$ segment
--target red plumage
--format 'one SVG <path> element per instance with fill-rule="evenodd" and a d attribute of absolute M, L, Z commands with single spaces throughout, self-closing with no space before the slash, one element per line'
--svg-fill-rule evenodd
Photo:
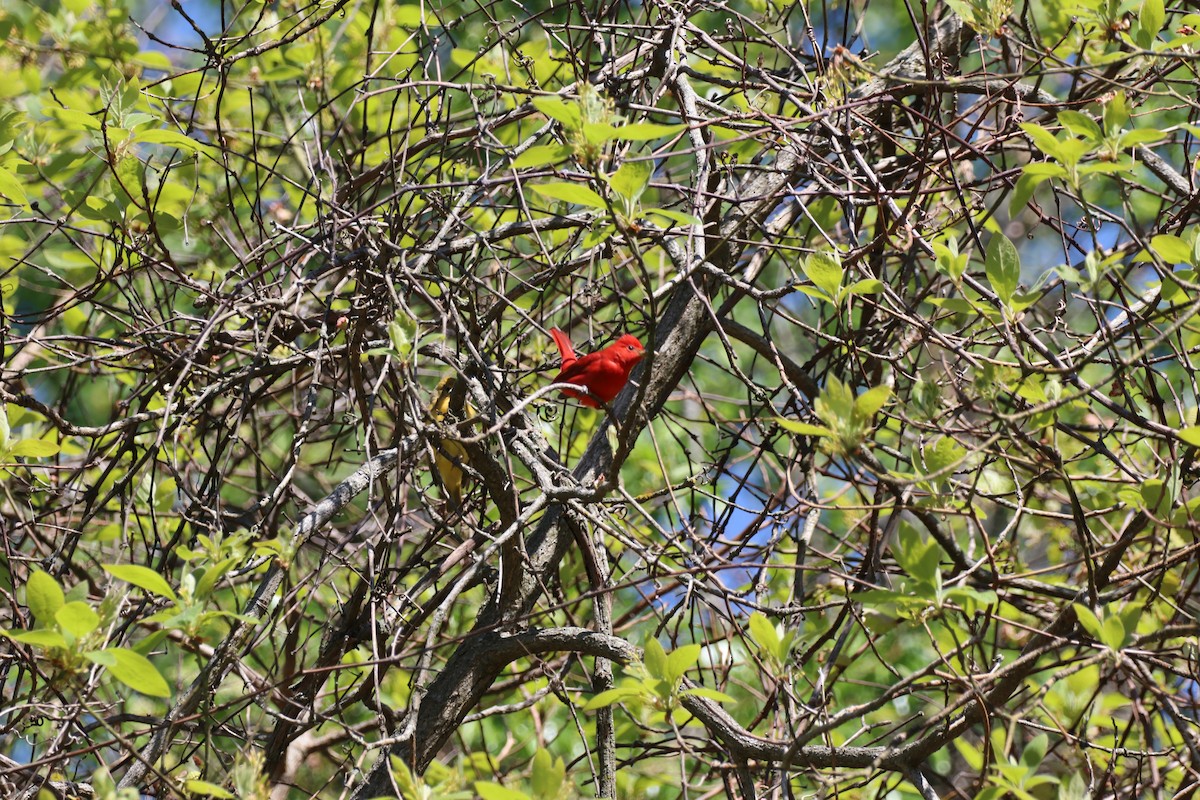
<path fill-rule="evenodd" d="M 585 387 L 587 393 L 571 389 L 562 389 L 562 395 L 577 399 L 585 406 L 599 408 L 602 403 L 610 403 L 627 383 L 632 370 L 645 353 L 644 347 L 636 337 L 630 334 L 621 335 L 614 343 L 599 351 L 578 357 L 567 335 L 555 327 L 549 331 L 558 348 L 562 361 L 562 368 L 553 383 L 567 383 Z"/>

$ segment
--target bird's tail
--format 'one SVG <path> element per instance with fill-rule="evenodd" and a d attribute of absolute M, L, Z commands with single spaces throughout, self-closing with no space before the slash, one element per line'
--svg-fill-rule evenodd
<path fill-rule="evenodd" d="M 578 359 L 569 338 L 564 332 L 557 328 L 551 328 L 549 332 L 559 351 L 561 357 L 563 369 Z"/>

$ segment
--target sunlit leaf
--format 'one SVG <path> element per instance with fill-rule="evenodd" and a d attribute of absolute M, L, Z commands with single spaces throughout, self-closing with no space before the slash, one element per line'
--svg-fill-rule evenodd
<path fill-rule="evenodd" d="M 121 683 L 143 694 L 154 697 L 165 698 L 171 696 L 170 687 L 150 661 L 140 654 L 126 648 L 114 647 L 99 651 L 92 651 L 85 654 L 89 660 L 105 668 Z"/>
<path fill-rule="evenodd" d="M 184 782 L 184 788 L 190 794 L 203 797 L 212 797 L 221 800 L 236 800 L 236 795 L 215 784 L 206 781 L 195 779 L 190 779 Z"/>
<path fill-rule="evenodd" d="M 552 119 L 557 121 L 569 128 L 576 129 L 582 125 L 582 115 L 578 103 L 566 100 L 560 97 L 540 97 L 532 99 L 532 105 L 539 111 Z"/>
<path fill-rule="evenodd" d="M 62 631 L 76 638 L 81 638 L 92 632 L 99 626 L 100 618 L 88 604 L 81 601 L 73 601 L 64 604 L 55 615 L 55 620 Z"/>
<path fill-rule="evenodd" d="M 599 209 L 607 209 L 607 205 L 602 197 L 591 189 L 581 184 L 565 182 L 538 184 L 531 187 L 534 191 L 546 197 L 567 202 Z"/>
<path fill-rule="evenodd" d="M 573 149 L 567 145 L 553 144 L 555 145 L 540 145 L 531 147 L 515 159 L 511 166 L 516 169 L 545 166 L 560 163 L 569 157 Z"/>
<path fill-rule="evenodd" d="M 157 572 L 141 565 L 125 564 L 107 564 L 101 566 L 104 570 L 118 579 L 134 585 L 152 594 L 167 598 L 173 601 L 177 599 L 174 591 L 168 582 Z"/>
<path fill-rule="evenodd" d="M 1016 248 L 1010 240 L 1002 234 L 994 234 L 988 244 L 985 256 L 985 271 L 988 279 L 997 295 L 1003 303 L 1007 304 L 1015 293 L 1020 277 L 1020 263 Z"/>
<path fill-rule="evenodd" d="M 49 627 L 55 624 L 55 615 L 65 602 L 64 592 L 56 580 L 44 571 L 37 570 L 31 574 L 26 584 L 26 602 L 36 621 L 44 627 Z"/>
<path fill-rule="evenodd" d="M 829 428 L 777 417 L 776 421 L 780 426 L 793 433 L 811 436 L 831 436 L 833 433 Z"/>
<path fill-rule="evenodd" d="M 41 628 L 36 630 L 26 631 L 0 631 L 4 635 L 17 642 L 44 649 L 51 649 L 55 648 L 66 649 L 69 645 L 61 632 L 56 629 L 48 628 Z"/>
<path fill-rule="evenodd" d="M 1193 250 L 1184 240 L 1177 236 L 1168 234 L 1160 234 L 1151 238 L 1150 248 L 1166 262 L 1172 264 L 1192 264 Z"/>
<path fill-rule="evenodd" d="M 639 122 L 617 127 L 614 134 L 614 138 L 626 141 L 646 141 L 673 135 L 685 129 L 686 125 L 681 124 L 671 125 L 665 125 L 646 122 Z"/>
<path fill-rule="evenodd" d="M 61 446 L 55 442 L 38 439 L 22 439 L 13 443 L 10 451 L 11 455 L 29 458 L 41 458 L 54 456 L 60 452 Z"/>
<path fill-rule="evenodd" d="M 13 173 L 7 169 L 0 167 L 0 196 L 5 197 L 19 205 L 27 205 L 27 197 L 23 185 Z"/>
<path fill-rule="evenodd" d="M 652 175 L 654 167 L 652 162 L 644 160 L 625 161 L 618 170 L 608 177 L 609 184 L 615 192 L 630 201 L 635 202 L 643 193 L 648 185 Z"/>

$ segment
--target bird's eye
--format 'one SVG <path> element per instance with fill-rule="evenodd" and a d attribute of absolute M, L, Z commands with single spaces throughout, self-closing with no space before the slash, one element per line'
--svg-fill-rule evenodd
<path fill-rule="evenodd" d="M 627 349 L 630 351 L 633 351 L 634 349 L 635 348 L 631 345 L 627 345 Z"/>

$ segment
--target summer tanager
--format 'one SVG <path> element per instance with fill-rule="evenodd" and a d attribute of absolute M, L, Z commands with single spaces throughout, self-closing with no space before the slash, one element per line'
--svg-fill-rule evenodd
<path fill-rule="evenodd" d="M 434 465 L 447 498 L 452 502 L 454 507 L 461 506 L 464 480 L 464 471 L 461 465 L 467 462 L 467 452 L 462 443 L 449 438 L 442 438 L 434 444 Z M 451 393 L 455 378 L 452 374 L 441 378 L 435 390 L 434 397 L 429 407 L 429 415 L 431 420 L 439 425 L 447 423 L 451 402 Z M 469 417 L 474 415 L 474 409 L 468 404 L 464 404 L 464 412 Z"/>
<path fill-rule="evenodd" d="M 566 383 L 584 387 L 589 391 L 583 392 L 572 389 L 561 390 L 564 396 L 577 399 L 586 407 L 597 408 L 612 401 L 627 383 L 632 370 L 645 353 L 644 347 L 636 337 L 630 334 L 623 335 L 612 344 L 602 350 L 581 356 L 577 356 L 567 335 L 556 327 L 549 331 L 558 348 L 562 359 L 562 368 L 553 383 Z"/>

